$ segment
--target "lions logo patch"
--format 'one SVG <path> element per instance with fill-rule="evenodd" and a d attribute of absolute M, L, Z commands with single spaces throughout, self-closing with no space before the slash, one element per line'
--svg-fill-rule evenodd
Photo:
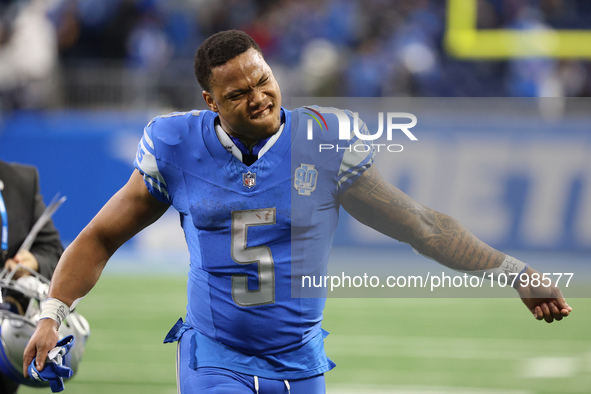
<path fill-rule="evenodd" d="M 314 167 L 314 165 L 311 165 L 302 163 L 295 171 L 294 178 L 294 186 L 297 191 L 299 195 L 310 196 L 312 192 L 316 189 L 317 180 L 318 176 L 318 171 Z"/>

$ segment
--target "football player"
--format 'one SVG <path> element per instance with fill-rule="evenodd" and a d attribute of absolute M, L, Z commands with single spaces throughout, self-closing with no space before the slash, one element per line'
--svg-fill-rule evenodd
<path fill-rule="evenodd" d="M 359 221 L 403 242 L 448 267 L 465 271 L 513 272 L 531 275 L 537 271 L 480 241 L 456 220 L 419 204 L 383 179 L 373 164 L 374 153 L 355 134 L 346 142 L 351 149 L 318 153 L 319 141 L 335 142 L 340 117 L 351 117 L 347 112 L 315 107 L 290 110 L 282 108 L 280 89 L 256 42 L 242 31 L 224 31 L 209 37 L 196 52 L 195 70 L 208 110 L 173 113 L 155 118 L 146 127 L 137 152 L 134 171 L 126 185 L 116 193 L 64 253 L 51 284 L 49 301 L 44 304 L 42 318 L 25 352 L 24 371 L 35 356 L 40 370 L 47 353 L 57 342 L 56 330 L 71 304 L 93 288 L 110 256 L 127 240 L 160 217 L 172 205 L 179 213 L 191 256 L 186 321 L 179 320 L 167 336 L 166 342 L 178 341 L 177 368 L 179 393 L 324 393 L 324 374 L 334 366 L 325 353 L 321 325 L 324 298 L 292 298 L 292 276 L 324 274 L 341 205 Z M 536 294 L 532 287 L 518 287 L 518 293 L 535 318 L 550 322 L 568 316 L 571 310 L 556 287 L 547 288 L 545 294 Z M 307 111 L 321 114 L 327 130 L 307 139 L 307 120 Z"/>

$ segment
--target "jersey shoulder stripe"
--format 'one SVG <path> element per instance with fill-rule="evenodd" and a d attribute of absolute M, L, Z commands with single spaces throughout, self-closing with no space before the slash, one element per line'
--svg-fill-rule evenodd
<path fill-rule="evenodd" d="M 168 184 L 163 173 L 163 168 L 167 163 L 170 164 L 168 147 L 180 144 L 188 133 L 192 117 L 199 116 L 202 111 L 194 110 L 187 112 L 175 112 L 153 118 L 145 128 L 142 138 L 139 143 L 134 165 L 139 170 L 150 193 L 160 201 L 168 204 L 172 204 L 172 197 L 168 188 Z"/>

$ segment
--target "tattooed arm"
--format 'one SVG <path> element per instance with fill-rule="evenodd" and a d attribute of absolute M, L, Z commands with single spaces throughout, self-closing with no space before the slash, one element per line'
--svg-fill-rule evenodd
<path fill-rule="evenodd" d="M 479 239 L 454 218 L 431 209 L 415 201 L 397 188 L 383 180 L 376 168 L 372 166 L 346 191 L 340 196 L 340 203 L 355 219 L 382 233 L 400 241 L 408 243 L 421 253 L 452 269 L 471 271 L 490 269 L 500 266 L 507 255 L 494 249 Z M 523 301 L 538 320 L 544 319 L 549 322 L 555 319 L 560 320 L 572 310 L 564 300 L 558 288 L 536 288 L 518 287 L 517 289 Z M 529 267 L 526 272 L 528 275 L 538 272 Z"/>
<path fill-rule="evenodd" d="M 454 269 L 473 271 L 494 268 L 500 265 L 504 259 L 505 255 L 482 242 L 456 220 L 446 215 L 431 209 L 415 201 L 394 186 L 384 181 L 378 171 L 372 166 L 357 181 L 351 188 L 344 193 L 340 200 L 344 208 L 354 217 L 361 222 L 393 238 L 410 244 L 422 254 L 432 258 L 444 265 Z"/>

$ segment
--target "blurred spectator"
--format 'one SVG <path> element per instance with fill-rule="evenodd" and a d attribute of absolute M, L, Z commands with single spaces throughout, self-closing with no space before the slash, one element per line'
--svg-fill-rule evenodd
<path fill-rule="evenodd" d="M 556 75 L 558 62 L 554 59 L 544 58 L 527 58 L 511 60 L 507 81 L 507 91 L 511 96 L 522 97 L 562 97 L 564 94 L 561 84 Z M 517 30 L 544 30 L 550 27 L 544 23 L 541 10 L 530 6 L 525 3 L 514 5 L 516 17 L 511 27 Z"/>
<path fill-rule="evenodd" d="M 47 3 L 43 0 L 33 0 L 28 2 L 6 1 L 1 2 L 0 17 L 0 111 L 15 108 L 32 108 L 44 106 L 54 99 L 51 95 L 51 90 L 57 58 L 57 42 L 55 29 L 47 16 Z"/>

